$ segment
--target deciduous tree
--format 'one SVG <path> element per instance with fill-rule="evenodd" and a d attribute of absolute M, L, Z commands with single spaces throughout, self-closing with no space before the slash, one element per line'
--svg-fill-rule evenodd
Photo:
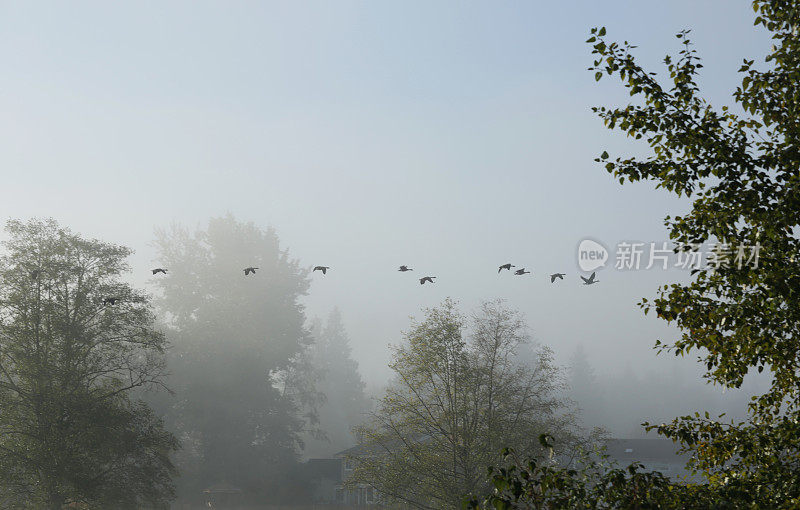
<path fill-rule="evenodd" d="M 305 430 L 316 426 L 315 396 L 302 371 L 310 366 L 304 360 L 311 338 L 304 326 L 305 314 L 300 299 L 310 286 L 306 271 L 281 248 L 275 229 L 264 229 L 228 216 L 210 219 L 206 228 L 193 232 L 178 226 L 158 232 L 156 244 L 159 251 L 159 265 L 170 269 L 168 274 L 157 279 L 161 292 L 158 304 L 166 323 L 173 348 L 169 355 L 170 383 L 176 394 L 176 402 L 170 405 L 169 422 L 187 447 L 180 461 L 184 473 L 179 486 L 183 495 L 196 496 L 207 486 L 223 481 L 241 488 L 251 497 L 276 501 L 291 495 L 288 473 L 298 458 Z M 245 267 L 257 267 L 256 274 L 244 275 Z"/>
<path fill-rule="evenodd" d="M 503 445 L 514 444 L 527 455 L 549 459 L 549 451 L 542 448 L 536 438 L 545 431 L 558 436 L 563 452 L 580 441 L 579 430 L 567 401 L 561 395 L 563 381 L 548 348 L 539 347 L 533 364 L 522 365 L 515 360 L 516 351 L 529 340 L 524 322 L 518 312 L 508 309 L 501 303 L 486 303 L 470 322 L 457 310 L 454 301 L 447 300 L 439 307 L 427 310 L 423 321 L 414 324 L 406 335 L 404 344 L 396 347 L 391 367 L 396 376 L 369 422 L 362 429 L 365 440 L 353 460 L 358 464 L 350 483 L 368 483 L 384 498 L 401 502 L 417 508 L 456 508 L 464 495 L 486 488 L 485 469 L 496 460 Z"/>
<path fill-rule="evenodd" d="M 10 221 L 7 225 L 6 253 L 0 259 L 0 449 L 0 500 L 5 506 L 61 509 L 68 501 L 106 508 L 137 508 L 142 505 L 163 506 L 172 498 L 174 469 L 168 457 L 179 446 L 146 405 L 129 397 L 133 389 L 162 385 L 163 380 L 165 336 L 154 329 L 154 315 L 147 297 L 120 280 L 128 268 L 124 259 L 132 252 L 127 248 L 81 237 L 51 220 L 33 220 L 28 222 Z M 115 304 L 104 304 L 110 296 L 116 298 Z"/>
<path fill-rule="evenodd" d="M 691 282 L 664 286 L 655 300 L 643 299 L 641 306 L 680 328 L 681 338 L 673 343 L 656 342 L 659 350 L 681 355 L 697 352 L 710 382 L 737 389 L 750 371 L 771 371 L 772 383 L 768 391 L 752 399 L 749 421 L 731 424 L 699 413 L 653 427 L 668 437 L 679 440 L 694 453 L 694 465 L 709 475 L 710 482 L 724 486 L 735 483 L 747 488 L 742 493 L 764 507 L 798 499 L 800 489 L 800 261 L 800 4 L 795 0 L 754 0 L 755 24 L 770 31 L 775 44 L 762 63 L 745 58 L 740 68 L 741 81 L 733 94 L 734 107 L 715 107 L 700 94 L 697 78 L 702 66 L 686 31 L 676 34 L 683 47 L 676 58 L 666 57 L 667 79 L 645 70 L 633 56 L 632 45 L 608 42 L 604 28 L 594 29 L 588 42 L 593 46 L 595 79 L 616 75 L 637 102 L 620 107 L 595 109 L 607 126 L 647 142 L 652 152 L 644 158 L 602 155 L 598 159 L 620 182 L 650 180 L 658 187 L 692 200 L 688 213 L 664 221 L 679 251 L 690 251 L 702 243 L 715 243 L 721 256 L 715 263 L 695 270 Z"/>

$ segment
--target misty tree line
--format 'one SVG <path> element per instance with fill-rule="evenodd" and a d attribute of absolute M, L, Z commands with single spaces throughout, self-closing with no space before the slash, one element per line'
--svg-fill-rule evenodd
<path fill-rule="evenodd" d="M 325 441 L 343 448 L 352 444 L 346 432 L 356 424 L 368 406 L 358 368 L 352 358 L 339 313 L 333 312 L 323 328 L 317 320 L 310 329 L 300 299 L 309 289 L 308 272 L 281 247 L 274 229 L 264 229 L 227 217 L 212 219 L 204 231 L 192 232 L 178 226 L 156 233 L 160 264 L 171 269 L 167 278 L 157 279 L 161 292 L 155 301 L 172 346 L 166 358 L 171 372 L 168 384 L 175 393 L 174 399 L 163 395 L 156 405 L 183 446 L 176 459 L 182 471 L 178 483 L 179 494 L 189 499 L 211 484 L 225 482 L 242 489 L 254 501 L 289 501 L 307 492 L 304 481 L 298 473 L 300 457 L 307 441 Z M 260 267 L 258 280 L 225 278 L 226 268 L 251 265 Z"/>
<path fill-rule="evenodd" d="M 487 303 L 468 317 L 450 300 L 424 312 L 394 349 L 391 379 L 374 404 L 367 397 L 339 312 L 335 309 L 325 321 L 307 318 L 300 299 L 309 289 L 308 271 L 281 249 L 275 231 L 225 217 L 210 220 L 206 229 L 194 232 L 178 226 L 156 232 L 159 261 L 170 270 L 168 276 L 153 279 L 159 288 L 152 299 L 123 282 L 129 249 L 81 237 L 51 220 L 9 221 L 5 255 L 0 260 L 2 327 L 0 350 L 0 507 L 60 508 L 71 502 L 98 508 L 164 507 L 174 500 L 202 505 L 202 490 L 219 482 L 240 488 L 249 503 L 312 503 L 303 458 L 325 456 L 359 442 L 364 449 L 351 457 L 356 466 L 347 484 L 371 486 L 383 501 L 418 508 L 457 508 L 466 494 L 484 494 L 491 486 L 485 468 L 498 462 L 501 449 L 513 445 L 516 454 L 544 463 L 555 454 L 562 461 L 596 449 L 608 434 L 581 425 L 607 425 L 615 415 L 646 411 L 648 402 L 664 407 L 662 383 L 653 374 L 639 382 L 631 372 L 614 381 L 598 376 L 584 351 L 576 349 L 567 372 L 556 366 L 550 349 L 531 340 L 523 317 L 500 302 Z M 226 278 L 224 269 L 254 260 L 261 269 L 259 280 Z M 104 303 L 109 294 L 120 297 L 114 306 Z M 537 439 L 544 434 L 554 442 L 546 447 Z M 624 403 L 631 405 L 629 413 L 619 413 Z M 680 380 L 667 383 L 680 392 Z"/>
<path fill-rule="evenodd" d="M 587 343 L 587 349 L 581 343 L 574 349 L 567 362 L 570 395 L 579 408 L 582 421 L 588 427 L 596 426 L 606 429 L 612 437 L 627 438 L 641 437 L 646 433 L 641 425 L 642 421 L 660 422 L 691 409 L 701 409 L 735 418 L 745 418 L 748 404 L 752 395 L 764 390 L 768 384 L 768 378 L 754 376 L 745 381 L 739 391 L 727 391 L 698 381 L 699 375 L 692 363 L 684 359 L 661 359 L 659 364 L 635 368 L 630 362 L 612 370 L 592 360 L 588 348 L 593 347 Z"/>
<path fill-rule="evenodd" d="M 501 449 L 512 445 L 517 455 L 544 462 L 555 454 L 562 460 L 597 447 L 606 436 L 603 430 L 582 428 L 575 397 L 590 425 L 607 425 L 625 402 L 642 411 L 664 394 L 654 374 L 640 382 L 629 372 L 616 382 L 598 376 L 583 350 L 575 350 L 568 373 L 555 366 L 550 349 L 532 342 L 523 317 L 500 302 L 488 303 L 467 317 L 452 300 L 425 311 L 395 348 L 390 368 L 395 375 L 373 406 L 367 396 L 338 310 L 325 320 L 308 320 L 299 301 L 309 288 L 308 271 L 281 249 L 275 231 L 227 217 L 211 219 L 206 229 L 195 232 L 177 226 L 157 232 L 156 247 L 169 276 L 154 279 L 159 289 L 152 299 L 123 282 L 129 249 L 81 237 L 51 220 L 9 221 L 5 254 L 0 259 L 0 328 L 0 503 L 3 507 L 60 508 L 69 503 L 83 503 L 89 508 L 163 507 L 175 499 L 200 505 L 202 489 L 218 483 L 235 485 L 251 503 L 311 503 L 311 496 L 302 458 L 328 455 L 359 442 L 363 447 L 348 485 L 370 485 L 384 501 L 420 508 L 456 508 L 467 494 L 484 494 L 491 486 L 485 469 L 498 461 Z M 224 278 L 224 269 L 251 260 L 261 267 L 260 280 Z M 120 298 L 113 306 L 104 302 L 110 294 Z M 545 446 L 537 439 L 545 434 L 554 444 Z M 680 392 L 680 380 L 667 383 Z"/>
<path fill-rule="evenodd" d="M 367 397 L 339 312 L 334 310 L 326 320 L 308 320 L 300 300 L 309 288 L 308 273 L 280 247 L 275 231 L 225 217 L 210 220 L 205 230 L 193 232 L 178 226 L 156 232 L 156 245 L 161 265 L 170 269 L 167 276 L 156 278 L 157 291 L 152 299 L 124 282 L 130 249 L 76 235 L 53 220 L 9 221 L 5 255 L 0 260 L 0 309 L 2 313 L 0 354 L 0 504 L 4 507 L 57 508 L 76 503 L 91 508 L 164 507 L 174 500 L 201 504 L 202 490 L 219 482 L 240 488 L 249 503 L 311 503 L 302 457 L 322 455 L 354 445 L 356 435 L 363 446 L 384 448 L 388 454 L 361 464 L 350 482 L 372 485 L 384 498 L 412 504 L 435 500 L 437 506 L 455 506 L 464 494 L 487 488 L 484 471 L 504 446 L 513 442 L 532 455 L 546 455 L 534 439 L 540 431 L 556 435 L 564 452 L 589 441 L 565 392 L 567 382 L 548 348 L 531 343 L 522 316 L 500 303 L 487 303 L 468 320 L 451 300 L 432 310 L 406 334 L 390 366 L 395 375 L 375 407 Z M 224 278 L 224 269 L 252 263 L 261 268 L 259 280 Z"/>
<path fill-rule="evenodd" d="M 0 507 L 60 508 L 69 503 L 99 508 L 163 507 L 180 494 L 196 500 L 204 487 L 223 481 L 241 488 L 254 500 L 287 501 L 304 493 L 303 481 L 296 474 L 305 441 L 311 438 L 349 447 L 348 431 L 367 409 L 368 402 L 337 311 L 312 336 L 299 298 L 308 291 L 307 273 L 279 247 L 276 233 L 228 217 L 211 220 L 206 231 L 192 233 L 177 227 L 156 235 L 160 258 L 172 271 L 161 280 L 154 300 L 124 282 L 130 249 L 79 236 L 51 220 L 9 221 L 5 253 L 0 260 L 0 446 Z M 219 269 L 241 260 L 254 261 L 262 268 L 260 281 L 222 281 Z M 115 305 L 104 302 L 110 294 L 119 298 Z"/>

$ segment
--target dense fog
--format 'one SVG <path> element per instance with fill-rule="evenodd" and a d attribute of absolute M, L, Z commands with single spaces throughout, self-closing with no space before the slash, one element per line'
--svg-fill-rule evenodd
<path fill-rule="evenodd" d="M 445 449 L 454 459 L 459 447 L 480 453 L 457 469 L 476 474 L 472 490 L 505 445 L 546 458 L 539 434 L 555 438 L 548 458 L 562 458 L 610 439 L 656 438 L 641 426 L 703 411 L 743 421 L 750 398 L 769 387 L 770 372 L 748 374 L 739 390 L 706 382 L 697 354 L 657 353 L 654 344 L 679 339 L 679 330 L 636 306 L 663 284 L 690 281 L 690 271 L 674 267 L 639 269 L 615 268 L 620 243 L 641 242 L 646 249 L 670 240 L 663 218 L 685 212 L 691 203 L 643 182 L 622 188 L 595 159 L 605 150 L 642 156 L 648 146 L 605 128 L 590 107 L 628 103 L 627 91 L 590 74 L 589 28 L 603 25 L 618 39 L 635 43 L 637 56 L 659 73 L 664 54 L 677 50 L 676 32 L 689 27 L 705 66 L 699 78 L 711 102 L 728 105 L 741 57 L 762 55 L 770 46 L 768 34 L 753 27 L 748 5 L 721 1 L 648 3 L 608 2 L 494 4 L 319 2 L 0 4 L 0 169 L 0 219 L 11 222 L 3 234 L 3 306 L 31 307 L 28 318 L 72 307 L 95 327 L 138 338 L 125 354 L 108 354 L 79 388 L 100 384 L 111 372 L 131 383 L 109 430 L 130 415 L 143 416 L 137 428 L 103 438 L 97 449 L 140 439 L 151 448 L 130 466 L 130 487 L 94 488 L 95 470 L 80 479 L 87 492 L 130 509 L 127 491 L 156 471 L 172 481 L 147 493 L 154 508 L 165 501 L 174 508 L 259 508 L 266 505 L 377 504 L 380 490 L 414 506 L 422 497 L 398 483 L 402 474 L 425 477 L 418 460 L 438 448 L 437 437 L 463 436 Z M 594 284 L 580 265 L 579 243 L 594 239 L 610 253 Z M 342 486 L 352 455 L 373 459 L 378 448 L 400 458 L 392 470 L 364 461 L 358 486 Z M 463 495 L 455 485 L 427 495 L 431 508 L 455 507 Z M 35 497 L 15 466 L 2 485 L 21 491 L 0 505 Z M 65 488 L 52 487 L 36 509 L 83 501 Z M 75 326 L 53 322 L 62 338 L 51 349 L 70 349 Z M 40 338 L 14 320 L 11 308 L 4 308 L 3 327 Z M 87 430 L 101 421 L 84 403 Z M 71 399 L 67 389 L 51 405 Z M 8 414 L 14 400 L 0 400 Z"/>

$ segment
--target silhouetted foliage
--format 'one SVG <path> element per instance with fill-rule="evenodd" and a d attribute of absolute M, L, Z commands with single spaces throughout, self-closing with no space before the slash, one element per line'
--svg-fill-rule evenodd
<path fill-rule="evenodd" d="M 704 486 L 675 484 L 669 478 L 658 472 L 644 470 L 642 464 L 634 463 L 621 468 L 612 462 L 599 450 L 595 452 L 585 452 L 573 467 L 564 467 L 532 458 L 522 459 L 512 449 L 503 449 L 502 462 L 496 466 L 489 467 L 487 475 L 491 488 L 485 496 L 464 498 L 463 509 L 505 510 L 510 509 L 654 509 L 729 508 L 730 500 L 717 499 Z M 540 438 L 543 447 L 553 446 L 544 433 Z"/>
<path fill-rule="evenodd" d="M 700 508 L 709 509 L 796 508 L 800 502 L 797 498 L 787 497 L 786 485 L 797 484 L 796 480 L 782 480 L 777 488 L 773 484 L 759 485 L 751 479 L 732 479 L 723 484 L 696 483 L 672 480 L 658 471 L 647 471 L 638 461 L 623 467 L 611 461 L 602 449 L 583 452 L 578 461 L 569 467 L 545 462 L 535 458 L 523 458 L 508 448 L 503 450 L 501 463 L 488 468 L 487 477 L 491 488 L 481 495 L 463 498 L 463 509 L 501 510 L 510 509 L 559 509 L 563 508 L 595 510 L 616 509 L 669 509 L 680 510 Z M 543 446 L 550 447 L 552 443 L 544 433 L 540 438 Z"/>
<path fill-rule="evenodd" d="M 642 300 L 645 313 L 651 310 L 683 331 L 680 340 L 670 345 L 657 342 L 656 348 L 682 356 L 698 348 L 709 382 L 737 389 L 751 370 L 772 372 L 771 388 L 751 401 L 748 422 L 726 423 L 698 413 L 677 418 L 671 423 L 648 427 L 681 442 L 693 453 L 693 465 L 707 474 L 712 485 L 720 490 L 739 485 L 761 506 L 770 507 L 800 498 L 800 339 L 800 184 L 798 143 L 800 136 L 800 4 L 796 1 L 754 1 L 755 23 L 769 30 L 775 43 L 761 68 L 752 60 L 745 59 L 739 71 L 744 77 L 732 96 L 740 109 L 716 108 L 700 96 L 696 78 L 702 66 L 688 38 L 688 30 L 676 35 L 683 45 L 678 58 L 665 57 L 670 83 L 667 87 L 638 64 L 628 43 L 606 42 L 604 28 L 594 29 L 589 42 L 598 58 L 593 65 L 598 81 L 605 75 L 618 75 L 632 95 L 644 103 L 617 108 L 595 108 L 610 129 L 618 128 L 636 139 L 645 139 L 654 152 L 645 159 L 609 156 L 605 151 L 598 159 L 620 181 L 654 180 L 659 188 L 692 198 L 691 208 L 686 215 L 666 218 L 665 223 L 679 251 L 691 251 L 701 243 L 715 243 L 722 258 L 695 271 L 692 283 L 664 285 L 655 301 Z M 753 246 L 761 248 L 755 265 Z"/>

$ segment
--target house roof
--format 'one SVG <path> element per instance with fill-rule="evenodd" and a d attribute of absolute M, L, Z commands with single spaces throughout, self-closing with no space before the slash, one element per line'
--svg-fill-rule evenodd
<path fill-rule="evenodd" d="M 638 438 L 636 439 L 611 439 L 606 442 L 606 453 L 611 457 L 615 459 L 631 462 L 636 461 L 659 461 L 675 463 L 685 463 L 689 456 L 686 454 L 678 454 L 679 445 L 667 439 L 662 439 Z"/>
<path fill-rule="evenodd" d="M 351 456 L 358 456 L 378 454 L 383 452 L 386 450 L 383 445 L 375 443 L 368 444 L 360 444 L 333 454 L 335 457 L 340 458 Z"/>
<path fill-rule="evenodd" d="M 396 449 L 400 449 L 404 444 L 404 440 L 398 439 L 390 439 L 384 443 L 376 442 L 362 443 L 345 450 L 335 453 L 334 456 L 340 458 L 351 456 L 365 456 L 382 454 Z M 426 443 L 430 440 L 430 436 L 421 434 L 417 434 L 412 438 L 406 438 L 407 441 L 417 444 Z"/>
<path fill-rule="evenodd" d="M 393 438 L 383 442 L 374 441 L 358 444 L 352 447 L 333 454 L 333 456 L 338 458 L 377 455 L 382 455 L 388 451 L 401 450 L 405 442 L 416 444 L 423 444 L 431 441 L 431 436 L 427 434 L 414 434 L 410 437 L 406 437 L 402 439 L 397 438 Z"/>

